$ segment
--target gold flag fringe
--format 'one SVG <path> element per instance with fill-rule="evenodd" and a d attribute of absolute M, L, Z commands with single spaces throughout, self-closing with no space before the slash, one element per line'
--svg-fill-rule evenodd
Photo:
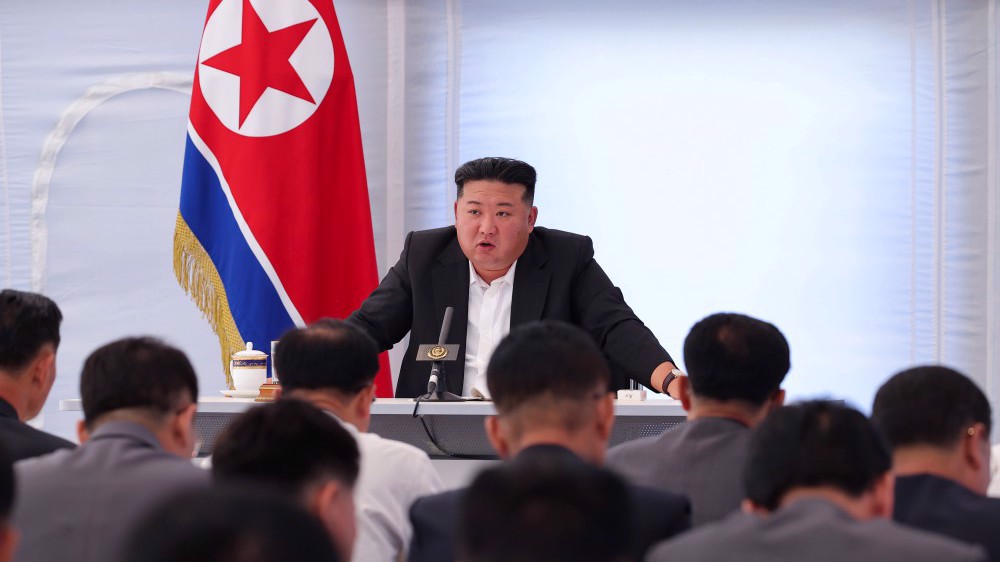
<path fill-rule="evenodd" d="M 245 349 L 245 345 L 236 325 L 229 307 L 224 286 L 215 265 L 182 216 L 178 213 L 174 238 L 173 266 L 176 277 L 181 287 L 193 300 L 219 338 L 223 365 L 227 388 L 233 389 L 229 363 L 233 353 Z"/>

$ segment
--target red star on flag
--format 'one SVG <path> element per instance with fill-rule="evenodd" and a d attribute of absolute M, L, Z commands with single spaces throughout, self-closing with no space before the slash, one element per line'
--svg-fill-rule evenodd
<path fill-rule="evenodd" d="M 243 0 L 242 43 L 211 57 L 201 63 L 239 77 L 240 83 L 239 125 L 240 127 L 268 87 L 315 104 L 314 100 L 297 72 L 288 60 L 302 42 L 317 20 L 304 21 L 272 32 L 267 29 L 249 0 Z"/>

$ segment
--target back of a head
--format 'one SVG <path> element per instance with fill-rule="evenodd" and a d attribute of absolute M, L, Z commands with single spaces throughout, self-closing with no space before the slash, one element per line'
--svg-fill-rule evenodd
<path fill-rule="evenodd" d="M 490 181 L 495 181 L 507 184 L 523 185 L 526 189 L 523 199 L 528 205 L 532 204 L 537 176 L 535 169 L 524 161 L 503 157 L 485 157 L 464 163 L 456 170 L 455 179 L 457 190 L 457 198 L 461 198 L 463 194 L 463 189 L 466 182 L 479 180 Z"/>
<path fill-rule="evenodd" d="M 499 416 L 508 416 L 534 405 L 550 410 L 558 409 L 570 416 L 581 410 L 581 406 L 594 402 L 594 398 L 607 392 L 610 379 L 610 371 L 606 361 L 592 338 L 580 328 L 559 321 L 541 321 L 527 324 L 516 328 L 499 344 L 491 357 L 487 370 L 487 384 Z"/>
<path fill-rule="evenodd" d="M 279 370 L 283 391 L 306 390 L 335 390 L 347 396 L 354 395 L 372 383 L 379 368 L 377 345 L 371 337 L 357 328 L 340 320 L 323 319 L 306 328 L 291 329 L 282 336 L 276 348 L 274 360 Z"/>
<path fill-rule="evenodd" d="M 354 439 L 336 419 L 304 401 L 284 398 L 274 403 L 252 408 L 235 420 L 218 439 L 213 452 L 212 471 L 216 481 L 253 481 L 301 495 L 314 484 L 326 479 L 333 479 L 352 488 L 357 479 L 359 471 L 359 451 Z"/>
<path fill-rule="evenodd" d="M 922 366 L 903 371 L 890 378 L 876 393 L 872 410 L 872 420 L 893 449 L 910 446 L 929 446 L 945 449 L 949 449 L 958 443 L 967 430 L 976 423 L 984 424 L 988 438 L 991 428 L 991 407 L 985 395 L 972 380 L 957 371 L 941 366 Z"/>
<path fill-rule="evenodd" d="M 629 559 L 633 528 L 632 511 L 626 486 L 621 479 L 609 471 L 581 463 L 562 460 L 533 458 L 530 462 L 520 461 L 485 471 L 477 477 L 463 498 L 459 534 L 460 559 L 472 562 L 605 562 Z"/>
<path fill-rule="evenodd" d="M 763 405 L 779 388 L 790 368 L 790 355 L 788 343 L 783 335 L 774 325 L 745 315 L 732 313 L 717 313 L 703 319 L 692 327 L 684 343 L 684 358 L 692 391 L 696 396 L 723 401 L 739 400 L 754 406 Z"/>
<path fill-rule="evenodd" d="M 17 372 L 27 366 L 45 344 L 51 343 L 56 349 L 60 342 L 60 327 L 62 315 L 57 305 L 50 299 L 42 295 L 9 289 L 5 289 L 0 294 L 0 371 Z"/>
<path fill-rule="evenodd" d="M 747 499 L 768 510 L 776 510 L 788 492 L 800 487 L 831 487 L 851 497 L 857 497 L 870 490 L 891 468 L 891 457 L 884 443 L 869 420 L 856 410 L 831 401 L 811 401 L 782 407 L 772 412 L 754 431 L 751 437 L 744 473 L 744 481 Z"/>
<path fill-rule="evenodd" d="M 197 400 L 198 392 L 197 376 L 187 356 L 181 351 L 157 339 L 148 337 L 131 337 L 115 341 L 98 348 L 86 359 L 81 374 L 80 389 L 85 421 L 90 429 L 105 415 L 120 410 L 135 410 L 153 418 L 164 417 Z"/>
<path fill-rule="evenodd" d="M 301 562 L 335 562 L 340 560 L 328 534 L 319 521 L 285 498 L 249 489 L 230 488 L 186 493 L 175 497 L 148 514 L 134 531 L 126 547 L 123 562 L 268 562 L 282 560 Z"/>

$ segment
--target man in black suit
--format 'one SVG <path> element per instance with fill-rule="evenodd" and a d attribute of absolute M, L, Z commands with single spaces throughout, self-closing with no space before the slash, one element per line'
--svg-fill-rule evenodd
<path fill-rule="evenodd" d="M 29 426 L 24 421 L 39 415 L 56 377 L 56 354 L 60 339 L 59 329 L 62 318 L 59 308 L 53 301 L 42 295 L 8 289 L 0 292 L 0 439 L 13 461 L 39 456 L 64 448 L 73 448 L 73 443 Z"/>
<path fill-rule="evenodd" d="M 692 501 L 693 527 L 715 521 L 738 509 L 745 495 L 742 476 L 751 429 L 760 423 L 771 410 L 782 405 L 785 393 L 780 386 L 790 367 L 789 345 L 781 332 L 772 324 L 740 314 L 720 313 L 705 318 L 693 326 L 684 342 L 684 359 L 690 376 L 681 380 L 680 400 L 688 415 L 687 422 L 660 435 L 625 443 L 609 450 L 607 465 L 636 484 L 687 495 Z"/>
<path fill-rule="evenodd" d="M 943 366 L 924 366 L 910 369 L 895 375 L 877 391 L 872 410 L 872 418 L 893 449 L 894 469 L 896 473 L 894 519 L 901 523 L 984 546 L 993 560 L 1000 560 L 1000 500 L 985 496 L 990 480 L 991 407 L 986 397 L 973 381 L 958 372 Z"/>
<path fill-rule="evenodd" d="M 610 471 L 580 462 L 567 450 L 565 455 L 521 456 L 517 463 L 510 463 L 482 472 L 470 486 L 462 504 L 458 551 L 462 561 L 469 562 L 602 562 L 629 560 L 633 553 L 629 548 L 633 525 L 628 490 L 623 480 Z"/>
<path fill-rule="evenodd" d="M 558 321 L 543 321 L 515 328 L 493 353 L 488 370 L 488 382 L 498 415 L 486 419 L 487 434 L 498 454 L 513 464 L 542 462 L 553 459 L 568 463 L 600 465 L 603 461 L 614 417 L 613 397 L 607 391 L 611 371 L 591 337 L 578 328 Z M 461 502 L 466 490 L 459 490 L 418 499 L 409 512 L 415 533 L 409 555 L 412 561 L 446 561 L 455 559 L 454 546 Z M 650 545 L 690 528 L 690 504 L 684 496 L 629 485 L 628 496 L 634 525 L 629 549 L 638 560 Z"/>
<path fill-rule="evenodd" d="M 582 327 L 599 345 L 613 368 L 612 388 L 626 388 L 629 378 L 677 397 L 675 378 L 681 375 L 670 356 L 626 304 L 621 294 L 595 260 L 591 238 L 535 226 L 538 211 L 533 202 L 536 173 L 530 165 L 514 159 L 490 157 L 465 163 L 456 172 L 455 226 L 409 233 L 399 260 L 376 289 L 348 319 L 366 331 L 386 351 L 411 332 L 396 389 L 396 397 L 414 397 L 425 393 L 428 369 L 420 369 L 415 361 L 418 344 L 436 343 L 446 306 L 455 307 L 449 342 L 462 344 L 457 360 L 449 370 L 448 390 L 457 394 L 488 394 L 485 373 L 490 354 L 506 333 L 516 326 L 540 319 L 562 320 Z"/>

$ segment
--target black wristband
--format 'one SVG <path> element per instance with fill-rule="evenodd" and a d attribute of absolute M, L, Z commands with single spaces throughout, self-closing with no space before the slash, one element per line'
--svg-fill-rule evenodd
<path fill-rule="evenodd" d="M 680 377 L 685 376 L 683 372 L 676 368 L 674 368 L 667 376 L 664 380 L 662 384 L 662 392 L 669 395 L 668 388 L 670 383 L 675 379 Z"/>

